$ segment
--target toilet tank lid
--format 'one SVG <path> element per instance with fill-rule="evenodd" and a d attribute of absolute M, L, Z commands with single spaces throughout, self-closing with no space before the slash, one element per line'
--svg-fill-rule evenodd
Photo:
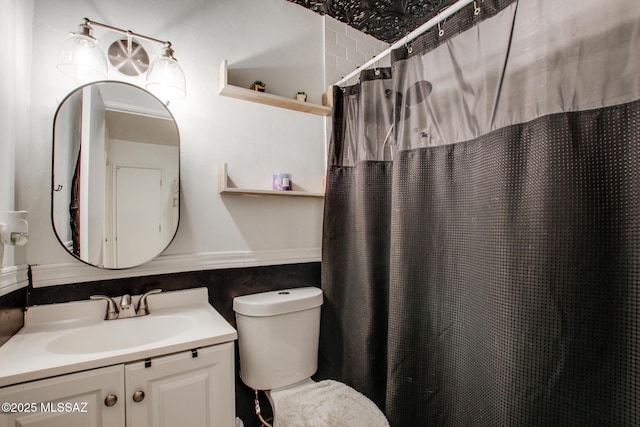
<path fill-rule="evenodd" d="M 321 306 L 323 302 L 323 295 L 321 289 L 313 287 L 304 287 L 259 293 L 237 297 L 233 299 L 233 308 L 236 313 L 248 316 L 271 316 L 295 312 L 309 309 Z"/>

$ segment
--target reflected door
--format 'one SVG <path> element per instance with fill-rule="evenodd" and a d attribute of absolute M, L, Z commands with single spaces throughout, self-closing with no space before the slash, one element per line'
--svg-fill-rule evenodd
<path fill-rule="evenodd" d="M 162 243 L 162 225 L 161 211 L 162 175 L 160 169 L 128 167 L 118 166 L 116 170 L 115 220 L 116 236 L 116 252 L 115 256 L 117 268 L 122 268 L 141 264 L 157 255 Z"/>

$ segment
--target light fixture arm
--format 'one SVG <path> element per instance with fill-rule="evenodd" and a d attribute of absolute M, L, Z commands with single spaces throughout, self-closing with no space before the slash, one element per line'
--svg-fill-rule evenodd
<path fill-rule="evenodd" d="M 125 35 L 128 37 L 132 37 L 132 36 L 149 41 L 161 44 L 166 47 L 171 48 L 171 42 L 161 40 L 130 31 L 131 30 L 125 30 L 95 21 L 93 21 L 87 18 L 84 18 L 84 21 L 80 28 L 87 28 L 90 30 L 94 27 L 98 27 Z"/>

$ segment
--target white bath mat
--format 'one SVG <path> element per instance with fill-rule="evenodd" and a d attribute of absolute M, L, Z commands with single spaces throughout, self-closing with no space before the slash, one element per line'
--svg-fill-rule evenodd
<path fill-rule="evenodd" d="M 390 427 L 385 417 L 375 404 L 363 395 L 352 388 L 338 382 L 330 380 L 325 380 L 288 394 L 283 394 L 279 399 L 276 410 L 277 426 L 280 427 Z"/>

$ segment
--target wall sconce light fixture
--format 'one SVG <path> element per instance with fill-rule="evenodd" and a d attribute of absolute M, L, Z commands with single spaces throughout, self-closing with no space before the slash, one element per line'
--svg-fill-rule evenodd
<path fill-rule="evenodd" d="M 60 49 L 58 57 L 58 69 L 64 73 L 85 81 L 103 80 L 107 78 L 107 59 L 116 70 L 127 76 L 138 76 L 146 72 L 146 78 L 145 87 L 162 99 L 180 98 L 186 96 L 186 86 L 184 73 L 174 57 L 171 42 L 161 40 L 124 30 L 84 18 L 83 23 L 79 25 L 79 30 L 64 41 Z M 93 34 L 94 26 L 125 35 L 125 39 L 117 40 L 109 47 L 107 56 L 102 50 Z M 164 45 L 161 54 L 151 65 L 147 53 L 143 47 L 135 41 L 133 37 Z"/>

